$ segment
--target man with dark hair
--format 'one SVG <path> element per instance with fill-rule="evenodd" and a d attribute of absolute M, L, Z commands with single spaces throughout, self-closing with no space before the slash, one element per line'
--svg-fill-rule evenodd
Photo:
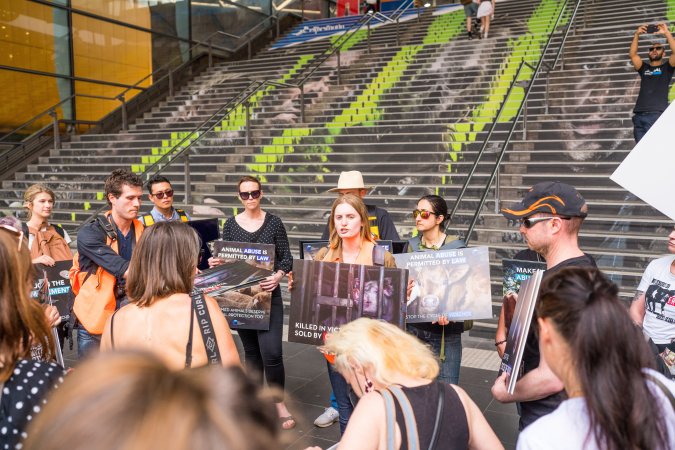
<path fill-rule="evenodd" d="M 580 249 L 578 243 L 578 236 L 581 224 L 587 215 L 588 208 L 583 198 L 574 187 L 560 182 L 543 182 L 535 185 L 530 189 L 521 202 L 510 208 L 503 208 L 501 212 L 507 219 L 520 221 L 520 231 L 529 248 L 544 257 L 547 265 L 545 277 L 565 267 L 574 266 L 596 266 L 594 260 Z M 563 385 L 546 364 L 544 359 L 540 359 L 539 346 L 535 330 L 537 322 L 534 316 L 527 339 L 523 359 L 523 376 L 517 382 L 514 394 L 508 394 L 505 374 L 497 379 L 492 389 L 493 397 L 502 403 L 520 402 L 520 429 L 523 429 L 540 417 L 550 413 L 566 398 Z"/>
<path fill-rule="evenodd" d="M 147 214 L 143 215 L 140 219 L 145 226 L 150 226 L 157 222 L 164 221 L 179 221 L 186 222 L 191 219 L 184 210 L 173 208 L 174 191 L 168 179 L 159 174 L 152 177 L 148 182 L 149 199 L 154 205 L 153 209 Z"/>
<path fill-rule="evenodd" d="M 77 249 L 70 275 L 73 291 L 76 296 L 73 309 L 80 325 L 78 331 L 78 354 L 80 358 L 99 347 L 101 334 L 106 321 L 126 298 L 125 281 L 134 246 L 143 232 L 144 225 L 136 219 L 140 207 L 142 194 L 142 181 L 138 176 L 124 169 L 116 169 L 105 181 L 105 197 L 111 209 L 104 214 L 83 225 L 77 235 Z"/>
<path fill-rule="evenodd" d="M 660 23 L 653 33 L 664 35 L 671 50 L 670 56 L 666 61 L 664 47 L 662 42 L 653 40 L 649 48 L 648 58 L 649 62 L 644 62 L 638 55 L 639 36 L 648 32 L 648 27 L 656 27 L 653 25 L 641 25 L 636 30 L 630 47 L 629 56 L 634 67 L 641 79 L 639 94 L 633 111 L 634 137 L 637 144 L 668 106 L 668 97 L 669 85 L 675 71 L 675 41 L 666 23 Z"/>

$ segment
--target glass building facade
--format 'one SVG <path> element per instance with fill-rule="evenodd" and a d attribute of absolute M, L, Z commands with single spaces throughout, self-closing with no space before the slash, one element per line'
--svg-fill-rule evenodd
<path fill-rule="evenodd" d="M 0 107 L 0 135 L 9 132 L 38 114 L 63 101 L 57 109 L 59 119 L 83 121 L 97 121 L 121 104 L 115 98 L 131 86 L 145 87 L 153 83 L 152 72 L 167 65 L 178 66 L 189 59 L 191 45 L 210 39 L 215 47 L 234 49 L 244 40 L 213 33 L 220 31 L 240 37 L 276 12 L 276 4 L 269 0 L 1 0 L 0 5 L 0 84 L 8 94 Z M 48 124 L 51 119 L 46 117 L 31 126 L 29 132 Z M 74 101 L 68 99 L 74 94 L 92 95 L 111 99 L 76 97 Z M 141 90 L 132 89 L 124 95 L 127 101 Z"/>

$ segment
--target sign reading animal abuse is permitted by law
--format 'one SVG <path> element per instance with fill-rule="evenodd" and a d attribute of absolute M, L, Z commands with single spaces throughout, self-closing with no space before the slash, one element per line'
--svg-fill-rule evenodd
<path fill-rule="evenodd" d="M 440 315 L 445 315 L 452 321 L 492 318 L 489 260 L 487 247 L 476 247 L 428 252 L 415 252 L 394 255 L 398 267 L 408 269 L 410 279 L 414 280 L 414 288 L 407 304 L 407 322 L 430 322 L 437 321 Z"/>
<path fill-rule="evenodd" d="M 216 299 L 231 328 L 243 329 L 268 330 L 271 306 L 271 292 L 263 290 L 258 283 L 274 273 L 275 245 L 254 243 L 219 241 L 214 241 L 214 257 L 220 260 L 220 264 L 210 269 L 201 272 L 195 279 L 195 288 L 199 291 Z"/>

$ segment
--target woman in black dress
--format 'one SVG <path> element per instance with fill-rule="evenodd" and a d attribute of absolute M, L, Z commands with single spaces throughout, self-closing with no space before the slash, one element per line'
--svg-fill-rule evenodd
<path fill-rule="evenodd" d="M 279 283 L 292 268 L 292 258 L 285 228 L 280 218 L 262 210 L 260 205 L 263 194 L 261 183 L 256 177 L 244 176 L 238 182 L 238 195 L 244 207 L 244 211 L 226 221 L 222 231 L 222 240 L 229 241 L 273 244 L 275 248 L 274 274 L 262 281 L 259 286 L 264 290 L 272 292 L 269 330 L 238 330 L 244 349 L 246 366 L 263 373 L 268 385 L 284 390 L 285 373 L 282 350 L 283 310 L 281 291 Z M 275 404 L 284 429 L 290 429 L 296 426 L 295 421 L 282 400 Z M 209 264 L 216 265 L 222 261 L 212 257 Z"/>

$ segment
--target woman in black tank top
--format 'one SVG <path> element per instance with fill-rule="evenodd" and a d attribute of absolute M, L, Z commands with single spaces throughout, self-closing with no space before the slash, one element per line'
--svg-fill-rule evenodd
<path fill-rule="evenodd" d="M 340 448 L 403 450 L 415 448 L 424 449 L 499 449 L 503 447 L 476 405 L 461 388 L 436 381 L 439 370 L 438 363 L 429 349 L 417 339 L 391 324 L 366 318 L 360 318 L 340 328 L 339 332 L 328 337 L 322 351 L 335 355 L 335 367 L 347 380 L 360 398 L 340 443 Z"/>

